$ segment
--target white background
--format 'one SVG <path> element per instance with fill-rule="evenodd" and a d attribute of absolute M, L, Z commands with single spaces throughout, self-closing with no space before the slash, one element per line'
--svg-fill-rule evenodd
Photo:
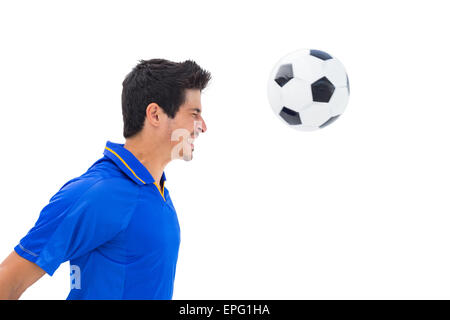
<path fill-rule="evenodd" d="M 449 167 L 450 157 L 448 138 L 450 134 L 448 16 L 444 1 L 319 1 L 183 1 L 166 3 L 149 1 L 4 1 L 0 6 L 0 123 L 1 147 L 0 260 L 4 259 L 35 222 L 41 210 L 65 182 L 84 173 L 93 162 L 101 157 L 106 140 L 123 143 L 120 97 L 122 79 L 140 59 L 163 58 L 175 61 L 193 60 L 212 73 L 213 79 L 201 98 L 208 131 L 197 139 L 193 162 L 177 160 L 166 166 L 167 182 L 181 225 L 181 243 L 173 299 L 450 299 Z M 299 132 L 285 126 L 274 115 L 267 101 L 266 84 L 271 68 L 282 56 L 300 48 L 322 49 L 342 61 L 350 77 L 351 98 L 344 115 L 329 127 L 313 132 Z M 22 295 L 21 299 L 65 299 L 69 291 L 69 263 L 64 263 L 51 278 L 46 275 Z"/>

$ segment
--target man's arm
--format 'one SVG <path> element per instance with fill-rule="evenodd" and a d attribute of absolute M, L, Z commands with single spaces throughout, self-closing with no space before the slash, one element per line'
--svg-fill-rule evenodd
<path fill-rule="evenodd" d="M 46 272 L 37 265 L 23 258 L 14 251 L 0 264 L 0 300 L 11 299 L 18 299 L 24 291 L 44 275 Z"/>

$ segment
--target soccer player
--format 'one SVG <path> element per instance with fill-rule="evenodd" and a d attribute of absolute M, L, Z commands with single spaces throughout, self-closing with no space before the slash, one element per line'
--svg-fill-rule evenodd
<path fill-rule="evenodd" d="M 83 174 L 65 183 L 42 210 L 36 223 L 20 241 L 9 256 L 0 264 L 0 299 L 18 299 L 26 289 L 47 273 L 51 276 L 62 262 L 70 261 L 70 272 L 71 288 L 67 299 L 149 299 L 168 300 L 172 298 L 180 238 L 180 230 L 176 212 L 168 190 L 165 186 L 164 168 L 172 159 L 192 160 L 193 142 L 200 132 L 206 132 L 206 125 L 202 117 L 201 94 L 211 78 L 210 73 L 191 60 L 178 63 L 162 59 L 140 60 L 123 81 L 122 104 L 125 144 L 107 141 L 102 156 Z"/>

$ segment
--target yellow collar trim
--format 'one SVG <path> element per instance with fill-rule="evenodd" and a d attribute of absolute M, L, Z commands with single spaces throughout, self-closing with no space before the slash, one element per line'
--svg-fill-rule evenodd
<path fill-rule="evenodd" d="M 112 153 L 121 160 L 124 165 L 132 172 L 134 176 L 144 184 L 146 183 L 135 174 L 135 173 L 121 157 L 114 151 L 108 147 L 105 147 L 106 149 Z"/>

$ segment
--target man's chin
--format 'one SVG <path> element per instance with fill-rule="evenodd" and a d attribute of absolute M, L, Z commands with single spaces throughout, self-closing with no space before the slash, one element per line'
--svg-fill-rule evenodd
<path fill-rule="evenodd" d="M 186 161 L 191 161 L 193 159 L 193 155 L 191 154 L 189 155 L 183 155 L 183 160 Z"/>
<path fill-rule="evenodd" d="M 193 158 L 193 146 L 191 146 L 190 144 L 188 145 L 183 146 L 182 151 L 182 159 L 185 161 L 191 161 Z"/>
<path fill-rule="evenodd" d="M 191 161 L 193 158 L 193 150 L 183 150 L 182 159 L 185 161 Z"/>

